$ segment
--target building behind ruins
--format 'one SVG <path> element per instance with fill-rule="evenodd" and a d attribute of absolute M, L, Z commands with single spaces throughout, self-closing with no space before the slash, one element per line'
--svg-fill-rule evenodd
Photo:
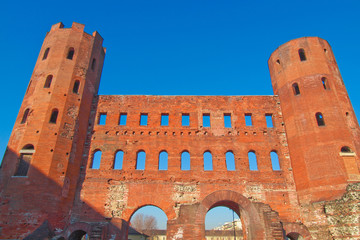
<path fill-rule="evenodd" d="M 127 239 L 129 221 L 134 212 L 141 207 L 151 204 L 160 208 L 168 215 L 166 239 L 205 239 L 205 214 L 215 206 L 227 206 L 241 217 L 244 239 L 319 239 L 360 239 L 359 217 L 360 181 L 358 152 L 360 148 L 358 123 L 330 46 L 326 41 L 317 37 L 304 37 L 285 43 L 273 52 L 268 61 L 274 94 L 270 96 L 151 96 L 97 95 L 106 50 L 102 45 L 103 38 L 96 32 L 90 34 L 84 33 L 84 25 L 75 23 L 68 29 L 58 22 L 46 35 L 10 138 L 0 171 L 0 239 L 80 239 L 86 234 L 92 239 Z"/>

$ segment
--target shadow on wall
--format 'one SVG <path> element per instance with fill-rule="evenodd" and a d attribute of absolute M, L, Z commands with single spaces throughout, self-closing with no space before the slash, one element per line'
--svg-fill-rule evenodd
<path fill-rule="evenodd" d="M 24 239 L 29 240 L 50 239 L 81 240 L 86 235 L 92 238 L 97 237 L 100 239 L 110 239 L 110 235 L 115 239 L 125 239 L 128 226 L 127 222 L 120 219 L 112 219 L 107 218 L 98 212 L 90 205 L 86 203 L 86 200 L 82 201 L 75 195 L 80 195 L 81 184 L 75 180 L 70 184 L 71 174 L 81 179 L 85 174 L 79 171 L 75 174 L 74 170 L 64 172 L 50 171 L 49 177 L 43 174 L 40 169 L 30 164 L 27 173 L 20 175 L 17 169 L 26 165 L 23 161 L 23 154 L 18 154 L 8 148 L 5 153 L 3 162 L 0 168 L 0 238 L 9 239 Z M 57 168 L 52 166 L 52 169 Z"/>

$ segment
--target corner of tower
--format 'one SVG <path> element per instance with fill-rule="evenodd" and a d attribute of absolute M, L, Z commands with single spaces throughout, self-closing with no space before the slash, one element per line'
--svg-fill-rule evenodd
<path fill-rule="evenodd" d="M 78 23 L 74 22 L 73 23 L 71 28 L 75 31 L 82 32 L 84 32 L 85 25 L 83 24 Z"/>
<path fill-rule="evenodd" d="M 55 30 L 64 28 L 64 24 L 61 22 L 58 23 L 53 25 L 52 26 L 50 31 L 55 31 Z"/>

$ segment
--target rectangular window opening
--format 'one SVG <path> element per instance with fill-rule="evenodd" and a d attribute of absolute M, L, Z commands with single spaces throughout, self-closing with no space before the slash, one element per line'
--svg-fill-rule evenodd
<path fill-rule="evenodd" d="M 210 127 L 210 114 L 208 113 L 204 113 L 203 116 L 203 127 Z"/>
<path fill-rule="evenodd" d="M 169 114 L 161 114 L 161 126 L 169 126 Z"/>
<path fill-rule="evenodd" d="M 98 120 L 98 125 L 105 125 L 106 123 L 106 121 L 107 113 L 100 113 Z"/>
<path fill-rule="evenodd" d="M 272 114 L 266 114 L 265 116 L 266 120 L 267 128 L 273 128 L 273 125 Z"/>
<path fill-rule="evenodd" d="M 119 125 L 124 126 L 126 125 L 127 119 L 127 113 L 120 113 L 119 124 Z"/>
<path fill-rule="evenodd" d="M 231 114 L 229 113 L 225 113 L 224 116 L 224 124 L 225 128 L 232 128 L 231 119 Z"/>
<path fill-rule="evenodd" d="M 148 114 L 146 113 L 142 113 L 140 116 L 140 126 L 147 126 L 148 122 L 147 124 L 148 120 Z"/>
<path fill-rule="evenodd" d="M 252 114 L 250 113 L 246 113 L 245 116 L 245 125 L 248 126 L 253 126 L 252 121 Z"/>
<path fill-rule="evenodd" d="M 189 114 L 185 113 L 183 113 L 182 116 L 182 126 L 189 126 L 190 124 L 190 119 Z"/>

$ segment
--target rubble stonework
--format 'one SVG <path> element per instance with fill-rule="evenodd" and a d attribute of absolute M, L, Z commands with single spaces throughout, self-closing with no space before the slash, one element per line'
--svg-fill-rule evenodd
<path fill-rule="evenodd" d="M 243 238 L 248 239 L 359 239 L 359 168 L 360 130 L 343 81 L 330 46 L 325 40 L 317 37 L 306 37 L 292 40 L 282 45 L 272 53 L 268 61 L 274 95 L 262 96 L 195 96 L 97 95 L 106 49 L 102 47 L 103 38 L 96 32 L 89 34 L 84 31 L 84 25 L 75 23 L 69 29 L 58 23 L 47 33 L 15 123 L 0 170 L 0 239 L 51 239 L 79 240 L 86 234 L 92 239 L 127 239 L 131 217 L 139 208 L 149 205 L 158 206 L 168 217 L 166 239 L 205 239 L 205 217 L 207 212 L 216 206 L 225 206 L 236 212 L 241 218 Z M 211 167 L 204 168 L 204 153 L 211 156 Z M 190 168 L 185 170 L 182 162 L 186 155 L 190 155 Z M 164 126 L 160 122 L 164 114 L 170 122 Z M 147 116 L 147 124 L 140 124 L 141 115 Z M 210 127 L 202 122 L 205 117 L 210 117 Z M 190 119 L 189 124 L 182 124 L 183 115 Z M 224 126 L 225 117 L 230 118 L 231 126 Z M 120 122 L 120 117 L 126 115 L 126 124 Z M 256 155 L 256 162 L 248 159 L 250 155 Z M 160 159 L 160 155 L 166 153 L 167 159 Z M 141 153 L 146 159 L 141 166 Z M 277 160 L 281 168 L 274 167 Z M 251 118 L 251 124 L 244 119 Z M 275 154 L 279 160 L 270 157 Z"/>

